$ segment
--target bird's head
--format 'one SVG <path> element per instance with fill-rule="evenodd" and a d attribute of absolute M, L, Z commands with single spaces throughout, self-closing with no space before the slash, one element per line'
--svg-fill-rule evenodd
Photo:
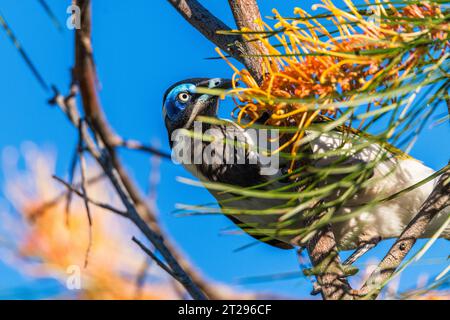
<path fill-rule="evenodd" d="M 231 81 L 226 79 L 216 78 L 193 78 L 177 82 L 168 88 L 164 95 L 162 113 L 169 136 L 170 137 L 173 131 L 177 129 L 191 129 L 193 125 L 194 121 L 197 116 L 204 116 L 215 117 L 217 114 L 218 100 L 219 96 L 199 93 L 196 89 L 200 87 L 214 89 L 220 88 L 225 89 L 231 88 Z"/>

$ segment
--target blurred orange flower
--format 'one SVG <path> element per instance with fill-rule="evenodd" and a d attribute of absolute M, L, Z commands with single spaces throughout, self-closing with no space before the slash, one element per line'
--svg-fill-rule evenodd
<path fill-rule="evenodd" d="M 5 166 L 6 184 L 5 189 L 9 200 L 20 215 L 18 218 L 8 213 L 2 213 L 3 228 L 8 234 L 13 247 L 6 251 L 2 258 L 18 269 L 35 277 L 54 277 L 69 289 L 65 293 L 78 299 L 173 299 L 180 298 L 180 293 L 169 276 L 158 267 L 152 264 L 146 256 L 131 240 L 132 236 L 139 234 L 126 219 L 100 208 L 91 206 L 93 220 L 91 234 L 83 201 L 74 194 L 70 209 L 70 213 L 66 218 L 64 188 L 51 178 L 54 171 L 54 156 L 40 152 L 32 143 L 25 146 L 25 170 L 21 172 L 17 169 L 19 158 L 17 151 L 11 148 L 4 149 L 3 155 Z M 89 197 L 121 208 L 104 180 L 99 180 L 87 186 Z M 88 172 L 92 178 L 101 171 L 90 165 Z"/>

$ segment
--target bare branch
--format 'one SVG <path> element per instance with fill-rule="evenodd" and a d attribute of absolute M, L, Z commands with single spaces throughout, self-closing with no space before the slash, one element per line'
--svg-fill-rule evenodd
<path fill-rule="evenodd" d="M 152 251 L 145 247 L 145 245 L 140 242 L 137 238 L 133 237 L 132 236 L 132 240 L 151 258 L 165 271 L 175 279 L 177 279 L 172 270 L 163 262 L 157 257 L 156 256 Z"/>
<path fill-rule="evenodd" d="M 75 149 L 71 162 L 69 170 L 69 184 L 73 184 L 76 169 L 78 161 L 78 145 Z M 69 226 L 70 204 L 71 206 L 72 196 L 72 191 L 69 189 L 67 193 L 66 200 L 65 210 L 66 220 L 66 226 Z"/>
<path fill-rule="evenodd" d="M 260 27 L 256 22 L 257 20 L 261 20 L 260 12 L 256 0 L 228 0 L 232 12 L 237 25 L 239 29 L 246 29 L 252 31 L 262 31 Z M 244 63 L 249 71 L 258 83 L 261 83 L 263 79 L 262 59 L 259 55 L 267 53 L 264 47 L 257 41 L 244 41 L 243 45 Z"/>
<path fill-rule="evenodd" d="M 41 74 L 37 68 L 31 60 L 29 56 L 21 44 L 18 38 L 17 38 L 7 22 L 1 11 L 0 12 L 0 24 L 5 31 L 7 36 L 11 41 L 16 48 L 29 69 L 40 85 L 45 91 L 48 91 L 49 87 Z"/>
<path fill-rule="evenodd" d="M 84 123 L 82 119 L 80 119 L 78 125 L 79 136 L 79 140 L 77 150 L 78 155 L 80 164 L 81 186 L 81 189 L 83 193 L 83 194 L 87 194 L 86 183 L 86 163 L 84 158 L 83 149 L 83 143 L 84 139 L 83 135 Z M 92 226 L 92 218 L 89 205 L 89 202 L 84 198 L 85 205 L 88 219 L 89 221 L 89 225 Z"/>
<path fill-rule="evenodd" d="M 136 205 L 137 210 L 144 216 L 151 217 L 152 223 L 156 224 L 156 219 L 142 197 L 139 190 L 134 182 L 128 174 L 118 158 L 114 147 L 120 144 L 123 140 L 113 131 L 108 122 L 101 106 L 97 93 L 97 77 L 94 63 L 91 39 L 91 4 L 90 0 L 77 0 L 76 3 L 81 9 L 81 28 L 75 31 L 75 59 L 74 76 L 79 85 L 83 104 L 83 108 L 87 121 L 94 131 L 100 138 L 110 155 L 112 164 L 119 175 L 120 179 L 132 200 Z"/>
<path fill-rule="evenodd" d="M 241 37 L 238 35 L 229 35 L 219 34 L 218 31 L 231 31 L 231 28 L 215 16 L 198 2 L 197 0 L 167 0 L 184 18 L 188 22 L 209 40 L 220 48 L 228 53 L 240 62 L 245 63 L 241 56 L 242 52 L 238 50 L 236 44 L 242 41 Z"/>
<path fill-rule="evenodd" d="M 194 27 L 209 40 L 220 48 L 245 65 L 247 69 L 259 83 L 262 79 L 261 59 L 256 56 L 247 56 L 253 54 L 260 55 L 261 51 L 257 52 L 254 48 L 259 44 L 255 43 L 251 44 L 246 43 L 240 35 L 236 34 L 222 34 L 217 31 L 231 31 L 232 29 L 210 12 L 196 0 L 168 0 L 171 5 Z M 245 12 L 239 13 L 239 23 L 243 22 L 242 26 L 248 27 L 252 30 L 257 30 L 257 25 L 250 23 L 244 23 L 244 21 L 253 21 L 260 17 L 257 5 L 247 13 Z M 237 10 L 242 4 L 236 3 Z M 256 5 L 255 1 L 252 2 Z"/>
<path fill-rule="evenodd" d="M 86 164 L 84 156 L 83 143 L 84 139 L 83 135 L 84 129 L 84 120 L 80 118 L 78 124 L 78 132 L 79 134 L 78 139 L 79 139 L 77 148 L 77 152 L 79 160 L 80 165 L 81 185 L 81 189 L 83 194 L 87 195 L 86 182 Z M 90 251 L 92 244 L 92 216 L 89 204 L 89 202 L 85 196 L 84 201 L 85 207 L 89 224 L 89 237 L 88 246 L 85 257 L 85 268 L 88 263 L 88 259 Z"/>
<path fill-rule="evenodd" d="M 73 75 L 80 89 L 83 104 L 83 108 L 87 119 L 94 127 L 105 141 L 110 145 L 114 145 L 117 138 L 115 134 L 107 122 L 97 94 L 97 77 L 93 57 L 93 52 L 91 38 L 91 5 L 90 0 L 76 0 L 75 4 L 81 8 L 81 27 L 75 31 L 75 65 L 73 71 Z"/>
<path fill-rule="evenodd" d="M 391 277 L 409 252 L 417 240 L 425 231 L 429 223 L 437 214 L 450 205 L 450 168 L 443 173 L 434 189 L 422 206 L 419 212 L 408 225 L 375 270 L 370 276 L 358 294 L 365 298 L 374 299 L 377 297 L 383 287 Z"/>
<path fill-rule="evenodd" d="M 35 219 L 42 213 L 46 211 L 44 210 L 51 208 L 56 205 L 63 199 L 67 197 L 70 192 L 71 194 L 74 190 L 65 190 L 51 199 L 43 203 L 35 209 L 33 210 L 31 215 L 29 216 L 33 219 Z M 101 174 L 88 179 L 87 178 L 86 184 L 91 185 L 89 184 L 94 184 L 98 182 L 105 177 Z M 78 184 L 73 187 L 76 188 L 80 187 L 80 184 Z"/>
<path fill-rule="evenodd" d="M 58 30 L 58 31 L 62 32 L 63 30 L 63 28 L 58 19 L 53 11 L 50 7 L 45 0 L 38 0 L 38 1 L 44 10 L 55 26 Z"/>
<path fill-rule="evenodd" d="M 125 140 L 121 139 L 119 143 L 115 146 L 118 146 L 133 150 L 137 150 L 150 153 L 151 154 L 166 159 L 171 159 L 171 154 L 167 153 L 149 145 L 146 145 L 138 141 L 134 140 Z"/>

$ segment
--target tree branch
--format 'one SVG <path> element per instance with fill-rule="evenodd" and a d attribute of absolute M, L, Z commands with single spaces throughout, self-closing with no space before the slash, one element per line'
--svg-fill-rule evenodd
<path fill-rule="evenodd" d="M 119 138 L 120 142 L 115 146 L 121 147 L 132 150 L 138 150 L 143 152 L 147 152 L 153 155 L 166 159 L 171 159 L 171 154 L 167 153 L 149 145 L 147 145 L 135 140 L 127 140 L 121 139 Z"/>
<path fill-rule="evenodd" d="M 245 29 L 252 31 L 262 31 L 260 27 L 256 22 L 257 20 L 261 20 L 260 12 L 256 0 L 228 0 L 231 9 L 237 26 L 240 30 Z M 259 84 L 263 79 L 263 59 L 258 56 L 267 53 L 265 48 L 261 45 L 259 41 L 243 41 L 243 54 L 245 58 L 245 64 L 248 70 Z"/>
<path fill-rule="evenodd" d="M 216 17 L 196 0 L 167 0 L 184 18 L 188 22 L 209 40 L 223 50 L 241 62 L 244 63 L 244 62 L 241 56 L 241 52 L 237 49 L 236 44 L 241 42 L 241 37 L 237 35 L 229 35 L 219 34 L 218 31 L 232 31 L 226 24 Z"/>
<path fill-rule="evenodd" d="M 122 143 L 122 139 L 113 131 L 108 122 L 101 106 L 97 93 L 97 77 L 94 62 L 91 35 L 91 15 L 90 0 L 76 0 L 75 2 L 81 9 L 81 28 L 76 30 L 75 37 L 75 58 L 74 77 L 80 88 L 80 92 L 82 99 L 83 109 L 88 122 L 93 128 L 95 133 L 98 134 L 111 155 L 112 161 L 132 199 L 136 204 L 139 211 L 143 210 L 144 202 L 136 186 L 123 167 L 118 158 L 114 147 Z M 146 216 L 151 218 L 155 222 L 153 214 L 147 212 Z"/>
<path fill-rule="evenodd" d="M 318 230 L 314 236 L 308 241 L 306 246 L 314 271 L 311 275 L 315 275 L 318 283 L 318 289 L 324 300 L 349 300 L 354 298 L 351 294 L 352 290 L 346 278 L 347 276 L 342 267 L 336 245 L 335 238 L 330 226 L 325 227 L 325 228 Z"/>
<path fill-rule="evenodd" d="M 132 241 L 133 241 L 152 259 L 156 262 L 158 266 L 159 266 L 171 276 L 176 280 L 177 280 L 176 275 L 174 275 L 171 269 L 162 261 L 149 249 L 145 247 L 145 245 L 136 238 L 134 237 L 132 237 Z"/>
<path fill-rule="evenodd" d="M 240 35 L 236 34 L 222 34 L 217 31 L 232 31 L 232 29 L 210 12 L 196 0 L 167 0 L 184 18 L 188 22 L 209 40 L 217 46 L 245 65 L 245 66 L 258 83 L 262 80 L 262 59 L 255 56 L 251 57 L 246 55 L 253 54 L 261 54 L 261 52 L 257 52 L 251 44 L 246 43 Z M 239 10 L 242 5 L 247 6 L 246 1 L 237 1 L 232 8 L 238 27 L 240 23 L 244 27 L 248 27 L 252 30 L 258 30 L 257 25 L 251 22 L 260 17 L 258 6 L 254 0 L 252 0 L 254 7 L 248 7 L 249 11 L 244 10 L 239 12 L 236 17 L 234 10 Z"/>
<path fill-rule="evenodd" d="M 440 212 L 450 205 L 450 169 L 447 169 L 440 178 L 434 189 L 422 206 L 419 212 L 408 225 L 383 259 L 365 283 L 358 294 L 364 298 L 375 299 L 381 290 L 394 273 L 411 249 L 417 240 L 425 231 L 431 220 Z"/>

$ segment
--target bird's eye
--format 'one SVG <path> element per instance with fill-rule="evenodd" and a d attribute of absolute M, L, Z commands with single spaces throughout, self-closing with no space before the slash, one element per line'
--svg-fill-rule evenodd
<path fill-rule="evenodd" d="M 178 94 L 177 98 L 180 102 L 185 103 L 189 101 L 191 97 L 192 96 L 188 93 L 186 92 L 182 92 Z"/>

